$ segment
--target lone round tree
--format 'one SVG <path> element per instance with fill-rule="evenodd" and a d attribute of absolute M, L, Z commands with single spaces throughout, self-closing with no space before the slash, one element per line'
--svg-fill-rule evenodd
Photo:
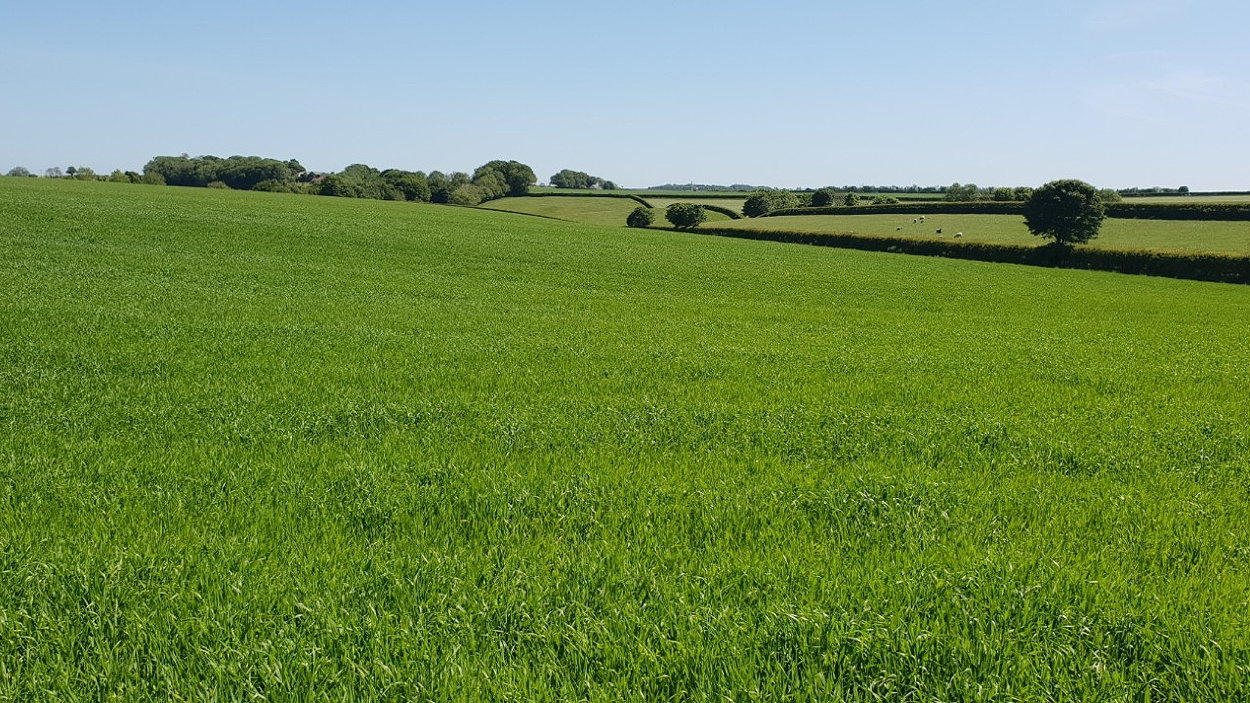
<path fill-rule="evenodd" d="M 706 220 L 706 212 L 700 205 L 691 203 L 675 203 L 666 208 L 666 219 L 678 229 L 693 229 Z"/>
<path fill-rule="evenodd" d="M 1035 190 L 1026 202 L 1024 210 L 1025 224 L 1033 235 L 1051 239 L 1058 245 L 1067 246 L 1088 242 L 1096 236 L 1105 217 L 1104 205 L 1097 189 L 1085 182 L 1073 179 L 1051 181 Z"/>

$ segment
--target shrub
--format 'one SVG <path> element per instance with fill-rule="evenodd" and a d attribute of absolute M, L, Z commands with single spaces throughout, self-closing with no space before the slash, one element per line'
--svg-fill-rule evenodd
<path fill-rule="evenodd" d="M 429 202 L 431 197 L 431 190 L 425 174 L 396 169 L 389 169 L 381 173 L 382 178 L 392 188 L 400 192 L 404 200 L 422 202 Z"/>
<path fill-rule="evenodd" d="M 206 184 L 206 187 L 214 189 L 231 189 L 226 183 L 218 180 L 216 181 L 212 181 Z"/>
<path fill-rule="evenodd" d="M 295 186 L 304 185 L 275 179 L 269 179 L 258 183 L 251 189 L 255 191 L 268 192 L 289 193 L 300 192 Z"/>
<path fill-rule="evenodd" d="M 669 206 L 666 211 L 666 219 L 678 229 L 693 229 L 706 220 L 706 213 L 700 205 L 692 203 L 676 203 Z"/>
<path fill-rule="evenodd" d="M 626 222 L 629 227 L 636 228 L 645 228 L 650 226 L 654 220 L 654 212 L 647 207 L 639 206 L 632 211 L 628 216 Z"/>

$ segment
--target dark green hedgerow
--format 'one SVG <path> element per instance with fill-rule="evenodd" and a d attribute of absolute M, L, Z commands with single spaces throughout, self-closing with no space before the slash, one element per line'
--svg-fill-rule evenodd
<path fill-rule="evenodd" d="M 1023 214 L 1023 202 L 940 202 L 906 203 L 887 205 L 869 205 L 849 207 L 822 207 L 790 208 L 773 211 L 767 216 L 878 214 L 995 214 L 1001 215 Z M 1198 203 L 1190 204 L 1110 203 L 1105 205 L 1106 216 L 1113 218 L 1134 219 L 1195 220 L 1250 221 L 1250 203 Z"/>
<path fill-rule="evenodd" d="M 1250 284 L 1250 257 L 1215 254 L 1168 253 L 1140 250 L 1111 250 L 1092 248 L 1072 248 L 1050 245 L 1032 247 L 1020 245 L 911 239 L 898 237 L 870 237 L 848 234 L 701 228 L 697 233 L 756 240 L 804 244 L 871 251 L 878 251 L 1059 268 L 1087 269 L 1195 280 Z"/>
<path fill-rule="evenodd" d="M 1194 220 L 1250 221 L 1250 203 L 1193 203 L 1177 204 L 1131 203 L 1106 203 L 1105 210 L 1108 217 L 1131 219 Z"/>

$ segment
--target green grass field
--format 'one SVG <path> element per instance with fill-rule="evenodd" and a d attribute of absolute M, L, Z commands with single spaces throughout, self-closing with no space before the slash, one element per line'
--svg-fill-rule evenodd
<path fill-rule="evenodd" d="M 903 236 L 917 238 L 951 238 L 957 231 L 965 234 L 962 240 L 1017 244 L 1041 244 L 1045 241 L 1030 234 L 1019 215 L 926 215 L 925 223 L 913 223 L 914 216 L 895 214 L 890 215 L 814 215 L 770 217 L 737 220 L 716 225 L 725 228 L 812 232 L 840 232 L 861 234 L 865 236 Z M 1141 249 L 1166 251 L 1250 254 L 1250 222 L 1141 220 L 1137 219 L 1109 219 L 1104 222 L 1098 237 L 1087 246 L 1111 249 Z M 944 234 L 936 235 L 936 229 L 942 229 Z"/>
<path fill-rule="evenodd" d="M 0 177 L 0 700 L 869 701 L 1230 701 L 1250 698 L 1250 287 L 861 252 L 556 222 L 476 209 L 286 195 Z"/>

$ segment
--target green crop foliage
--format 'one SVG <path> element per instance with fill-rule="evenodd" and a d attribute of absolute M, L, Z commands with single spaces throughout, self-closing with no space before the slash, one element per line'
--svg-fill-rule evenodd
<path fill-rule="evenodd" d="M 622 228 L 571 224 L 484 210 L 365 200 L 35 179 L 0 179 L 0 700 L 836 701 L 1250 700 L 1250 345 L 1250 287 L 871 253 Z"/>

